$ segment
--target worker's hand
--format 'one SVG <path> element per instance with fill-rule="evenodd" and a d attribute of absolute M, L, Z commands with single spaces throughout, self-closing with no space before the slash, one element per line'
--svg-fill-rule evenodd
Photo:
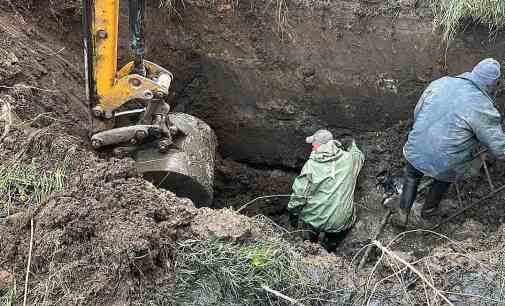
<path fill-rule="evenodd" d="M 355 143 L 354 137 L 353 139 L 352 136 L 348 135 L 341 139 L 342 147 L 346 150 L 347 150 L 351 147 L 353 143 Z"/>

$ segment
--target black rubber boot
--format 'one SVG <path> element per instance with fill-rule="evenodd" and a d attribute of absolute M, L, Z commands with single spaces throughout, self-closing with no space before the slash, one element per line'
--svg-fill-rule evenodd
<path fill-rule="evenodd" d="M 410 211 L 415 200 L 416 199 L 418 186 L 422 177 L 423 177 L 423 173 L 419 171 L 415 168 L 408 162 L 404 170 L 404 177 L 403 182 L 402 193 L 400 197 L 399 209 L 397 209 L 396 213 L 392 215 L 392 223 L 399 227 L 406 227 L 408 222 Z"/>
<path fill-rule="evenodd" d="M 439 205 L 442 199 L 447 192 L 450 186 L 450 183 L 441 181 L 435 180 L 432 185 L 426 197 L 424 205 L 422 209 L 421 214 L 422 218 L 430 218 L 439 215 Z"/>

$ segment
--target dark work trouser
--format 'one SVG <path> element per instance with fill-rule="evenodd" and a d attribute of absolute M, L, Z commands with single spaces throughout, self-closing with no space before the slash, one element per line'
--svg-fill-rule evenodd
<path fill-rule="evenodd" d="M 345 238 L 349 232 L 351 228 L 345 230 L 340 232 L 324 232 L 324 238 L 320 241 L 322 246 L 329 252 L 335 252 L 337 248 Z M 320 233 L 316 231 L 313 227 L 301 221 L 302 237 L 304 240 L 308 240 L 314 243 L 319 243 L 319 235 Z"/>
<path fill-rule="evenodd" d="M 416 198 L 418 186 L 424 174 L 416 169 L 408 161 L 404 171 L 404 175 L 403 188 L 400 203 L 400 208 L 410 210 Z M 434 180 L 426 197 L 422 212 L 429 212 L 438 207 L 443 197 L 447 192 L 451 183 L 437 180 Z"/>

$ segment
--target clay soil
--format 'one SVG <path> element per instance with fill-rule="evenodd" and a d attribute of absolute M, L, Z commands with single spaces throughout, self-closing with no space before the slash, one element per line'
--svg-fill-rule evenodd
<path fill-rule="evenodd" d="M 352 133 L 366 155 L 366 161 L 356 192 L 359 220 L 336 254 L 329 254 L 316 245 L 301 242 L 287 222 L 286 206 L 291 183 L 299 168 L 292 165 L 275 169 L 265 165 L 240 163 L 230 158 L 221 159 L 217 162 L 214 209 L 196 207 L 188 200 L 156 187 L 146 181 L 135 171 L 132 160 L 111 158 L 108 154 L 91 151 L 87 138 L 87 104 L 84 98 L 79 32 L 79 2 L 26 1 L 21 4 L 7 1 L 0 3 L 0 100 L 3 108 L 0 144 L 0 160 L 3 168 L 36 163 L 41 174 L 52 172 L 65 161 L 64 187 L 50 193 L 40 201 L 27 203 L 19 186 L 13 186 L 11 206 L 2 208 L 0 231 L 0 272 L 13 275 L 14 280 L 1 289 L 2 294 L 15 284 L 20 302 L 24 293 L 26 267 L 29 257 L 31 261 L 28 285 L 28 302 L 34 305 L 137 305 L 156 304 L 179 305 L 169 299 L 176 287 L 178 246 L 186 241 L 221 239 L 238 244 L 250 243 L 259 237 L 260 228 L 243 227 L 256 215 L 262 214 L 275 221 L 283 238 L 309 261 L 332 263 L 333 274 L 346 275 L 339 285 L 354 292 L 342 303 L 358 305 L 442 305 L 442 294 L 455 305 L 504 305 L 502 292 L 505 266 L 503 254 L 505 231 L 502 223 L 505 218 L 504 195 L 498 195 L 439 228 L 438 233 L 416 232 L 404 234 L 388 225 L 379 240 L 402 259 L 414 263 L 425 280 L 394 258 L 375 250 L 362 271 L 356 271 L 355 266 L 386 211 L 382 204 L 385 194 L 392 196 L 378 182 L 379 173 L 397 181 L 403 166 L 401 151 L 410 125 L 409 121 L 402 121 L 383 131 Z M 459 203 L 453 188 L 443 205 L 444 217 L 490 192 L 483 171 L 460 185 L 463 202 Z M 497 162 L 490 162 L 490 171 L 496 186 L 505 185 L 505 167 Z M 284 299 L 272 295 L 271 305 L 291 305 Z M 307 305 L 343 305 L 315 300 L 306 301 Z M 281 195 L 276 197 L 249 202 L 264 195 Z M 235 211 L 248 203 L 239 214 Z"/>

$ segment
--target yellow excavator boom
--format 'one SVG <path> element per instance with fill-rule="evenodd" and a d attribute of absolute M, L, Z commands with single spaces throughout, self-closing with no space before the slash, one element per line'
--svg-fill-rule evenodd
<path fill-rule="evenodd" d="M 160 66 L 144 59 L 143 19 L 146 5 L 144 0 L 129 0 L 129 14 L 131 49 L 134 59 L 119 70 L 117 61 L 119 32 L 119 0 L 83 0 L 84 15 L 84 38 L 86 89 L 92 120 L 90 131 L 91 137 L 91 145 L 96 149 L 105 149 L 114 146 L 114 154 L 121 157 L 130 156 L 136 160 L 137 168 L 147 178 L 159 186 L 169 189 L 181 196 L 189 197 L 198 205 L 210 205 L 212 199 L 215 150 L 217 143 L 214 133 L 209 126 L 197 118 L 184 114 L 170 113 L 170 106 L 166 100 L 173 77 L 172 73 Z M 130 109 L 128 102 L 135 101 L 145 107 Z"/>
<path fill-rule="evenodd" d="M 94 27 L 92 30 L 94 47 L 101 56 L 94 58 L 96 90 L 99 96 L 105 96 L 109 94 L 116 82 L 117 60 L 118 32 L 118 28 L 119 0 L 113 0 L 111 1 L 97 1 L 94 11 L 95 18 Z"/>

